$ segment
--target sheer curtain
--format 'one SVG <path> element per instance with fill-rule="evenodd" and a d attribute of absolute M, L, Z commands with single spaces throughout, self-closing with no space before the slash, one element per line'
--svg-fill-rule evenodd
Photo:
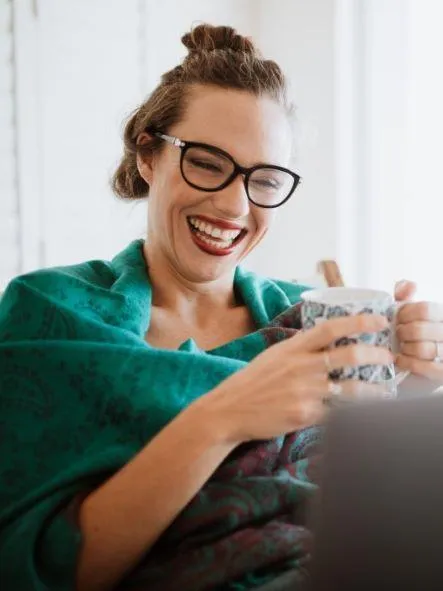
<path fill-rule="evenodd" d="M 354 275 L 359 283 L 389 289 L 397 279 L 409 278 L 418 282 L 418 298 L 443 300 L 442 248 L 443 226 L 443 193 L 440 180 L 443 163 L 443 69 L 440 64 L 443 53 L 443 36 L 440 28 L 443 17 L 443 4 L 438 0 L 358 0 L 353 3 L 353 24 L 356 54 L 352 57 L 359 67 L 353 78 L 354 116 L 343 119 L 348 123 L 343 133 L 351 133 L 353 140 L 341 154 L 344 163 L 348 154 L 354 167 L 352 172 L 343 165 L 342 178 L 357 173 L 357 179 L 348 193 L 354 204 L 354 217 L 346 221 L 358 229 L 351 244 L 356 271 Z M 343 231 L 349 235 L 350 231 L 344 226 Z M 343 250 L 344 259 L 350 255 Z"/>
<path fill-rule="evenodd" d="M 443 38 L 441 24 L 443 20 L 443 3 L 438 0 L 409 0 L 409 70 L 407 103 L 408 125 L 408 166 L 406 172 L 410 192 L 410 196 L 405 212 L 406 243 L 405 250 L 407 273 L 416 279 L 420 287 L 420 296 L 443 301 L 443 191 L 441 182 L 443 167 L 443 68 L 441 62 L 443 54 Z"/>

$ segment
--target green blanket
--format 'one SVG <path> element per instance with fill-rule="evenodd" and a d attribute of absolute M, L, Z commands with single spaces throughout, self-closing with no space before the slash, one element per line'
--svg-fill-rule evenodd
<path fill-rule="evenodd" d="M 238 267 L 235 274 L 235 292 L 249 307 L 258 331 L 209 351 L 203 351 L 190 339 L 173 352 L 150 347 L 143 339 L 150 322 L 151 290 L 140 241 L 134 241 L 111 262 L 93 261 L 75 266 L 43 270 L 13 279 L 0 302 L 0 437 L 2 456 L 0 471 L 0 588 L 14 591 L 74 589 L 75 566 L 81 535 L 66 509 L 77 494 L 93 489 L 142 449 L 153 436 L 191 402 L 240 369 L 267 347 L 293 333 L 298 327 L 297 303 L 303 288 L 293 284 L 261 278 Z M 316 430 L 312 429 L 268 442 L 247 443 L 236 449 L 137 567 L 122 584 L 121 589 L 160 590 L 249 589 L 293 574 L 298 581 L 307 553 L 307 533 L 297 512 L 299 502 L 314 488 L 306 474 L 308 451 L 316 442 Z"/>

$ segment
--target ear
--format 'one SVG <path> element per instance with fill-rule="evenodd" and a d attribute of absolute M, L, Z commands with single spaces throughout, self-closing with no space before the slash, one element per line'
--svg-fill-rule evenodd
<path fill-rule="evenodd" d="M 152 182 L 153 176 L 153 163 L 154 157 L 153 153 L 137 153 L 136 158 L 137 167 L 140 175 L 146 182 L 149 186 Z M 144 145 L 152 140 L 152 136 L 146 132 L 143 132 L 138 135 L 136 142 L 137 145 Z"/>

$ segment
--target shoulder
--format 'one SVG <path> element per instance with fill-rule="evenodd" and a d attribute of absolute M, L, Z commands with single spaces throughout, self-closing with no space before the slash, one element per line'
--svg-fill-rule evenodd
<path fill-rule="evenodd" d="M 95 329 L 99 325 L 117 326 L 139 334 L 144 328 L 145 312 L 149 304 L 149 286 L 139 241 L 133 243 L 110 261 L 99 259 L 90 260 L 73 265 L 47 268 L 20 275 L 10 282 L 0 301 L 0 340 L 6 336 L 32 338 L 28 335 L 42 335 L 41 325 L 44 321 L 51 329 L 53 335 L 60 328 L 54 320 L 58 320 L 61 324 L 79 327 L 89 325 L 93 320 Z"/>
<path fill-rule="evenodd" d="M 279 297 L 285 300 L 290 304 L 294 304 L 300 301 L 302 292 L 311 289 L 311 286 L 285 280 L 257 274 L 242 267 L 237 267 L 236 274 L 236 281 L 240 282 L 245 287 L 255 291 L 264 297 L 268 297 L 272 298 Z"/>
<path fill-rule="evenodd" d="M 122 251 L 111 260 L 93 259 L 73 265 L 47 268 L 38 270 L 18 276 L 8 284 L 5 294 L 18 286 L 26 287 L 30 289 L 46 291 L 56 289 L 61 286 L 67 287 L 72 286 L 87 289 L 111 289 L 122 277 L 126 278 L 128 274 L 132 276 L 146 275 L 145 264 L 143 254 L 143 240 L 138 239 L 133 241 Z"/>
<path fill-rule="evenodd" d="M 266 280 L 275 286 L 275 288 L 281 290 L 285 295 L 290 303 L 294 304 L 298 303 L 301 299 L 301 294 L 305 291 L 311 289 L 311 286 L 300 284 L 295 282 L 291 282 L 279 279 L 274 279 L 270 278 Z"/>
<path fill-rule="evenodd" d="M 55 293 L 60 287 L 77 286 L 82 286 L 86 288 L 89 286 L 109 288 L 115 280 L 115 274 L 110 262 L 103 260 L 92 260 L 73 265 L 56 267 L 41 269 L 17 276 L 9 284 L 6 289 L 4 296 L 6 297 L 10 291 L 19 289 L 27 291 L 44 292 Z"/>
<path fill-rule="evenodd" d="M 55 310 L 65 312 L 69 309 L 78 306 L 81 301 L 84 307 L 97 292 L 107 293 L 115 280 L 114 272 L 109 262 L 100 260 L 91 260 L 76 265 L 64 266 L 42 269 L 17 276 L 8 284 L 0 300 L 0 340 L 5 339 L 7 334 L 24 335 L 33 334 L 33 324 L 38 325 L 42 320 L 51 316 Z"/>
<path fill-rule="evenodd" d="M 20 286 L 35 290 L 48 291 L 53 294 L 59 288 L 73 287 L 87 291 L 97 290 L 99 291 L 112 289 L 117 281 L 129 274 L 146 274 L 145 265 L 142 250 L 142 240 L 134 240 L 121 252 L 116 255 L 112 260 L 96 259 L 85 261 L 78 264 L 41 269 L 20 275 L 11 281 L 6 290 L 5 295 L 10 288 Z"/>

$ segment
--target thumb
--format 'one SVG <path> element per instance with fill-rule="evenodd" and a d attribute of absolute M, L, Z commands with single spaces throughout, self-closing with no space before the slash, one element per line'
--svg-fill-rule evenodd
<path fill-rule="evenodd" d="M 402 280 L 395 284 L 394 292 L 394 296 L 396 301 L 407 301 L 412 300 L 415 294 L 417 287 L 415 283 L 411 281 L 406 280 Z"/>

